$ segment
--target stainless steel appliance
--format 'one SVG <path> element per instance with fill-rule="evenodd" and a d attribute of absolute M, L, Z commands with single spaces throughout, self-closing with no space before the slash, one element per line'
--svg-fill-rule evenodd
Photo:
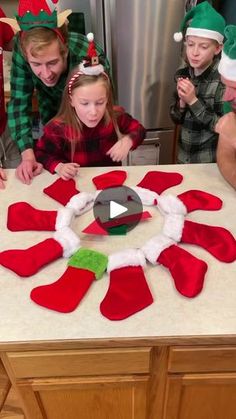
<path fill-rule="evenodd" d="M 116 90 L 117 102 L 135 117 L 141 121 L 148 131 L 147 138 L 145 144 L 153 144 L 158 141 L 159 147 L 155 147 L 157 151 L 157 163 L 171 163 L 173 156 L 173 124 L 169 117 L 169 108 L 174 89 L 174 83 L 173 79 L 174 73 L 180 63 L 181 45 L 175 43 L 173 39 L 174 32 L 179 30 L 180 23 L 184 15 L 186 0 L 62 0 L 58 3 L 62 9 L 71 7 L 74 12 L 84 12 L 86 20 L 86 31 L 93 30 L 96 40 L 103 46 L 112 66 L 113 78 Z"/>

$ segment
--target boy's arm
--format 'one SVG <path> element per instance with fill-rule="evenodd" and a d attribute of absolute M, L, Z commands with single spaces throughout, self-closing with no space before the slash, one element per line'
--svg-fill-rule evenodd
<path fill-rule="evenodd" d="M 132 141 L 132 145 L 131 149 L 133 150 L 137 148 L 143 141 L 145 137 L 146 133 L 146 131 L 142 124 L 137 120 L 135 119 L 130 115 L 128 113 L 122 112 L 120 116 L 118 117 L 117 121 L 119 129 L 122 135 L 126 135 L 130 137 Z"/>
<path fill-rule="evenodd" d="M 11 77 L 10 83 L 11 85 L 11 98 L 7 108 L 8 118 L 8 122 L 12 138 L 17 144 L 20 151 L 21 152 L 28 149 L 33 149 L 32 126 L 32 97 L 34 88 L 31 73 L 29 67 L 20 51 L 19 40 L 17 36 L 16 39 L 12 58 Z"/>
<path fill-rule="evenodd" d="M 211 129 L 209 130 L 214 131 L 216 123 L 223 114 L 224 113 L 223 108 L 224 104 L 223 100 L 223 96 L 225 88 L 223 84 L 219 81 L 214 97 L 214 104 L 211 106 L 209 103 L 205 103 L 202 99 L 197 97 L 197 100 L 192 104 L 188 105 L 192 115 L 198 121 L 206 128 Z"/>

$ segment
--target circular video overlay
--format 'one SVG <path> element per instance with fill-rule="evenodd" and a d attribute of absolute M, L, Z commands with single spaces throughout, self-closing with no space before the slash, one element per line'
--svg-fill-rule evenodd
<path fill-rule="evenodd" d="M 120 187 L 108 188 L 101 191 L 97 196 L 93 207 L 94 217 L 98 224 L 110 235 L 114 235 L 125 234 L 136 227 L 142 217 L 143 209 L 142 203 L 138 195 L 130 188 L 126 186 L 122 186 Z"/>

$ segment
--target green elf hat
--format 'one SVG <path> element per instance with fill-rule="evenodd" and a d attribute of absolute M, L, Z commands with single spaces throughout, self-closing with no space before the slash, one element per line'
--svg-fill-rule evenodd
<path fill-rule="evenodd" d="M 225 29 L 225 33 L 226 41 L 224 45 L 221 57 L 218 68 L 219 73 L 226 79 L 232 81 L 236 81 L 236 26 L 232 25 L 228 25 Z"/>
<path fill-rule="evenodd" d="M 212 7 L 208 1 L 204 1 L 191 9 L 186 14 L 181 24 L 180 28 L 181 32 L 174 33 L 174 41 L 178 42 L 182 41 L 183 37 L 183 32 L 186 31 L 185 36 L 189 35 L 202 37 L 211 39 L 216 40 L 219 44 L 223 44 L 224 37 L 225 21 L 223 17 Z"/>
<path fill-rule="evenodd" d="M 45 0 L 19 0 L 18 10 L 18 14 L 16 15 L 16 19 L 6 18 L 1 18 L 0 20 L 8 24 L 12 27 L 15 32 L 22 31 L 26 31 L 36 27 L 44 27 L 49 28 L 54 30 L 62 26 L 65 22 L 67 18 L 72 12 L 70 9 L 68 9 L 58 14 L 55 8 L 52 12 Z M 53 3 L 56 4 L 59 0 L 53 0 Z"/>

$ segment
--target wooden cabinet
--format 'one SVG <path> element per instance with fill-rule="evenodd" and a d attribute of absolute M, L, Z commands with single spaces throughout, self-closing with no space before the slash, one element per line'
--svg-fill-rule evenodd
<path fill-rule="evenodd" d="M 21 398 L 25 406 L 25 414 L 27 419 L 90 419 L 94 418 L 101 419 L 145 419 L 147 406 L 147 389 L 150 365 L 150 348 L 137 348 L 135 349 L 112 349 L 69 351 L 46 351 L 12 352 L 6 353 L 5 362 L 8 372 L 12 376 Z"/>
<path fill-rule="evenodd" d="M 189 348 L 179 347 L 172 347 L 170 351 L 166 392 L 166 402 L 164 419 L 223 419 L 235 419 L 236 405 L 235 397 L 236 391 L 236 347 L 195 347 Z"/>
<path fill-rule="evenodd" d="M 26 419 L 177 419 L 235 419 L 236 403 L 235 399 L 236 389 L 236 346 L 203 346 L 197 345 L 191 346 L 151 345 L 146 346 L 88 349 L 36 350 L 9 351 L 1 354 L 5 369 L 23 404 Z"/>

